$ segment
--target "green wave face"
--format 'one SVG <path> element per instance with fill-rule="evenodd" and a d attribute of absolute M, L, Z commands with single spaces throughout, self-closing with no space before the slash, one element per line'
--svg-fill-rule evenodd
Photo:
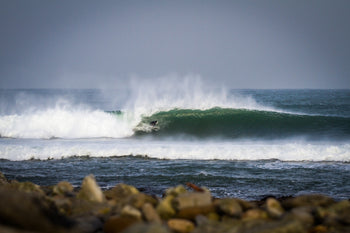
<path fill-rule="evenodd" d="M 175 109 L 156 113 L 148 117 L 144 117 L 142 121 L 135 129 L 136 135 L 151 135 L 156 137 L 171 136 L 187 136 L 201 138 L 213 137 L 222 138 L 257 138 L 276 139 L 297 136 L 301 136 L 309 138 L 322 138 L 324 137 L 338 139 L 350 139 L 350 119 L 341 117 L 327 116 L 299 115 L 286 113 L 263 111 L 254 110 L 236 109 L 213 108 L 208 110 Z M 159 122 L 156 126 L 152 127 L 149 123 L 156 120 Z"/>

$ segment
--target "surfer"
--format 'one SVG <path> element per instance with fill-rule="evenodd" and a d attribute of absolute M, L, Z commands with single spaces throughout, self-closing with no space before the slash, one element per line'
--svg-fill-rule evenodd
<path fill-rule="evenodd" d="M 155 126 L 159 123 L 158 122 L 156 119 L 155 121 L 151 121 L 150 124 L 151 126 Z"/>

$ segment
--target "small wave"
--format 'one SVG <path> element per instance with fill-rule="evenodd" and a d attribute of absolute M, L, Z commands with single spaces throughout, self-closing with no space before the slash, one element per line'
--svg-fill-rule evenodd
<path fill-rule="evenodd" d="M 285 140 L 271 141 L 241 141 L 233 142 L 211 141 L 174 141 L 168 140 L 164 141 L 124 139 L 106 139 L 94 140 L 90 139 L 68 140 L 59 139 L 55 140 L 19 139 L 17 140 L 9 140 L 5 142 L 0 140 L 0 159 L 16 160 L 45 159 L 58 159 L 76 156 L 105 157 L 140 156 L 149 158 L 177 160 L 177 159 L 198 160 L 245 160 L 249 161 L 262 160 L 299 161 L 327 161 L 350 162 L 350 146 L 349 142 L 312 142 Z"/>

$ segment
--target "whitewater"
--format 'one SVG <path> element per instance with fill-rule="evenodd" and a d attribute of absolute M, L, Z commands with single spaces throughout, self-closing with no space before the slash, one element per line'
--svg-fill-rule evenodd
<path fill-rule="evenodd" d="M 161 159 L 200 159 L 249 160 L 278 159 L 284 161 L 337 161 L 350 162 L 350 136 L 349 91 L 304 90 L 300 91 L 276 90 L 272 91 L 211 89 L 204 87 L 199 77 L 186 77 L 180 81 L 175 76 L 166 81 L 158 80 L 156 85 L 138 80 L 133 82 L 126 91 L 120 90 L 1 90 L 0 141 L 0 158 L 9 160 L 52 159 L 74 156 L 84 156 L 101 157 L 138 155 Z M 153 127 L 148 123 L 154 120 L 158 121 L 157 127 Z"/>

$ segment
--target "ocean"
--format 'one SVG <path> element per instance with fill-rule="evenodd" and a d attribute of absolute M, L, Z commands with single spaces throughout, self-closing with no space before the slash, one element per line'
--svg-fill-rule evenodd
<path fill-rule="evenodd" d="M 69 181 L 75 186 L 80 186 L 85 175 L 94 174 L 99 185 L 105 189 L 120 183 L 130 184 L 147 193 L 160 196 L 167 188 L 188 182 L 207 187 L 215 197 L 235 197 L 250 200 L 257 200 L 271 195 L 277 197 L 315 193 L 328 195 L 338 200 L 350 198 L 350 90 L 268 90 L 205 88 L 199 82 L 185 81 L 169 85 L 148 83 L 136 84 L 132 87 L 113 90 L 85 89 L 0 89 L 0 170 L 7 178 L 22 181 L 29 181 L 42 185 L 53 185 L 63 180 Z"/>

